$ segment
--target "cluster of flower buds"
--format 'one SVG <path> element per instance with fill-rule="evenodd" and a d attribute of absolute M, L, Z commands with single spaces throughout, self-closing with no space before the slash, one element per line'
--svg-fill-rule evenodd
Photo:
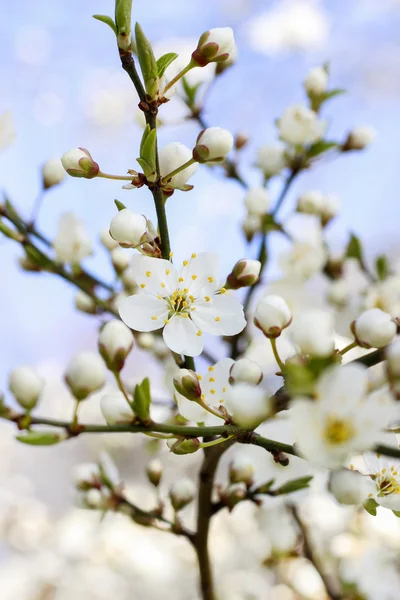
<path fill-rule="evenodd" d="M 386 346 L 392 342 L 396 334 L 397 326 L 391 315 L 377 308 L 373 308 L 362 313 L 351 325 L 351 329 L 358 345 L 364 348 L 381 348 Z"/>
<path fill-rule="evenodd" d="M 28 366 L 19 366 L 12 370 L 9 376 L 9 388 L 15 399 L 21 407 L 30 412 L 36 405 L 39 399 L 43 389 L 43 381 L 32 367 Z"/>
<path fill-rule="evenodd" d="M 74 486 L 78 493 L 77 503 L 81 506 L 85 508 L 101 510 L 115 509 L 122 490 L 122 484 L 118 470 L 116 466 L 108 454 L 103 452 L 99 458 L 99 463 L 83 463 L 78 465 L 73 469 L 72 476 L 72 481 Z"/>
<path fill-rule="evenodd" d="M 254 285 L 259 279 L 261 268 L 261 264 L 259 260 L 241 259 L 236 263 L 228 277 L 225 286 L 226 289 L 231 289 L 235 290 L 244 287 L 248 287 Z"/>
<path fill-rule="evenodd" d="M 76 400 L 81 401 L 86 399 L 91 394 L 102 388 L 105 384 L 106 378 L 106 369 L 103 361 L 98 354 L 90 352 L 81 352 L 72 358 L 67 366 L 65 376 L 65 380 Z"/>
<path fill-rule="evenodd" d="M 256 308 L 254 321 L 256 326 L 263 332 L 266 337 L 271 338 L 279 337 L 284 329 L 290 325 L 292 321 L 292 314 L 286 302 L 282 297 L 275 295 L 267 295 L 259 302 Z"/>
<path fill-rule="evenodd" d="M 63 154 L 61 161 L 65 170 L 70 176 L 91 179 L 98 176 L 100 169 L 98 164 L 93 159 L 88 150 L 79 147 L 70 150 Z"/>
<path fill-rule="evenodd" d="M 336 216 L 339 209 L 339 199 L 333 194 L 324 194 L 317 190 L 311 190 L 300 195 L 297 204 L 297 212 L 314 215 L 320 218 L 322 227 L 324 227 Z"/>

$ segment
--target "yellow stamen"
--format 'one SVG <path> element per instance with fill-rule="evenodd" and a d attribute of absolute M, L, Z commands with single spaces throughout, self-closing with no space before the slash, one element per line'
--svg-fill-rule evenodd
<path fill-rule="evenodd" d="M 212 277 L 208 277 L 208 281 L 209 283 L 213 283 L 214 282 L 214 278 Z"/>
<path fill-rule="evenodd" d="M 208 371 L 210 372 L 214 371 L 214 367 L 213 366 L 209 366 L 211 367 L 208 367 Z"/>
<path fill-rule="evenodd" d="M 210 392 L 210 394 L 214 395 L 215 394 L 215 390 L 213 389 L 211 389 Z"/>
<path fill-rule="evenodd" d="M 140 283 L 140 286 L 143 290 L 146 286 L 146 284 L 142 283 L 141 285 Z"/>
<path fill-rule="evenodd" d="M 215 378 L 211 377 L 209 377 L 209 382 L 214 382 L 215 380 Z"/>
<path fill-rule="evenodd" d="M 178 279 L 178 283 L 179 281 L 180 283 L 184 281 L 185 280 L 181 277 L 179 277 Z"/>
<path fill-rule="evenodd" d="M 197 275 L 194 274 L 190 277 L 194 280 L 196 280 L 197 279 Z"/>
<path fill-rule="evenodd" d="M 167 274 L 165 275 L 169 275 L 170 273 L 170 269 L 166 269 L 165 273 Z"/>
<path fill-rule="evenodd" d="M 228 291 L 224 288 L 221 288 L 220 291 L 221 294 L 224 294 Z"/>
<path fill-rule="evenodd" d="M 196 258 L 197 254 L 196 256 L 196 253 L 192 253 L 191 257 L 192 259 Z"/>
<path fill-rule="evenodd" d="M 158 318 L 158 317 L 154 315 L 150 318 L 153 320 L 157 320 Z"/>
<path fill-rule="evenodd" d="M 219 322 L 221 320 L 219 316 L 217 316 L 216 318 L 215 316 L 215 321 Z"/>
<path fill-rule="evenodd" d="M 206 302 L 210 302 L 211 298 L 209 296 L 205 296 L 205 298 Z"/>
<path fill-rule="evenodd" d="M 149 277 L 151 276 L 151 271 L 146 271 L 146 276 Z"/>
<path fill-rule="evenodd" d="M 200 330 L 198 330 L 196 335 L 200 337 L 201 335 L 202 337 L 202 331 Z"/>
<path fill-rule="evenodd" d="M 186 266 L 188 265 L 188 261 L 186 260 L 183 261 L 183 266 L 187 267 Z"/>

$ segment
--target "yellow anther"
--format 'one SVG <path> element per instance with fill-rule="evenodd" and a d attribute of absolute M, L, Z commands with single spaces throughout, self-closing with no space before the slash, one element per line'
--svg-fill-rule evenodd
<path fill-rule="evenodd" d="M 184 278 L 180 277 L 178 278 L 178 282 L 180 282 L 180 283 L 184 281 Z"/>
<path fill-rule="evenodd" d="M 169 275 L 171 271 L 169 270 L 171 269 L 166 269 L 165 273 L 167 274 L 165 275 Z"/>
<path fill-rule="evenodd" d="M 151 276 L 151 271 L 146 271 L 146 276 L 149 277 Z"/>
<path fill-rule="evenodd" d="M 208 371 L 211 372 L 215 371 L 214 370 L 214 368 L 215 367 L 212 366 L 208 367 Z"/>
<path fill-rule="evenodd" d="M 190 310 L 192 311 L 196 311 L 196 307 L 194 306 L 192 306 Z"/>
<path fill-rule="evenodd" d="M 166 286 L 164 282 L 163 282 L 160 284 L 162 288 L 165 288 Z"/>
<path fill-rule="evenodd" d="M 209 283 L 213 283 L 214 282 L 214 278 L 212 277 L 208 277 L 208 281 Z"/>
<path fill-rule="evenodd" d="M 189 299 L 192 303 L 193 301 L 194 303 L 195 299 L 193 295 L 191 295 L 190 294 Z"/>
<path fill-rule="evenodd" d="M 189 315 L 186 313 L 181 313 L 181 316 L 184 318 L 189 318 Z M 199 333 L 196 334 L 199 335 Z"/>
<path fill-rule="evenodd" d="M 225 294 L 227 292 L 226 288 L 221 288 L 220 291 L 221 294 Z"/>
<path fill-rule="evenodd" d="M 188 265 L 188 261 L 186 260 L 183 261 L 183 266 L 187 267 L 186 266 Z"/>
<path fill-rule="evenodd" d="M 199 381 L 203 380 L 202 379 L 202 375 L 198 374 L 197 376 Z"/>
<path fill-rule="evenodd" d="M 187 307 L 188 305 L 189 304 L 185 301 L 183 301 L 182 304 L 183 307 Z"/>
<path fill-rule="evenodd" d="M 387 470 L 385 469 L 387 468 L 384 468 L 381 470 L 382 474 L 385 474 Z"/>
<path fill-rule="evenodd" d="M 157 320 L 159 318 L 155 315 L 154 315 L 150 318 L 153 320 Z"/>
<path fill-rule="evenodd" d="M 163 298 L 159 293 L 157 296 L 158 299 L 162 300 Z"/>
<path fill-rule="evenodd" d="M 221 320 L 219 316 L 217 316 L 216 318 L 215 316 L 215 321 L 218 322 Z"/>
<path fill-rule="evenodd" d="M 209 382 L 214 382 L 215 380 L 215 378 L 213 377 L 209 377 Z"/>
<path fill-rule="evenodd" d="M 210 302 L 211 298 L 209 296 L 205 296 L 205 298 L 206 302 Z"/>
<path fill-rule="evenodd" d="M 185 294 L 188 293 L 188 288 L 184 288 L 183 291 Z"/>
<path fill-rule="evenodd" d="M 224 402 L 224 399 L 220 399 L 219 402 L 221 404 L 225 403 Z"/>
<path fill-rule="evenodd" d="M 169 255 L 170 258 L 174 257 L 173 256 L 173 252 L 170 252 Z"/>
<path fill-rule="evenodd" d="M 169 323 L 169 319 L 164 319 L 164 323 L 167 324 Z"/>
<path fill-rule="evenodd" d="M 146 284 L 142 283 L 141 285 L 140 283 L 140 286 L 143 290 L 146 286 Z"/>
<path fill-rule="evenodd" d="M 194 274 L 191 276 L 192 280 L 196 280 L 197 279 L 197 275 Z"/>
<path fill-rule="evenodd" d="M 226 392 L 227 388 L 225 387 L 223 387 L 222 391 L 225 392 Z"/>
<path fill-rule="evenodd" d="M 205 401 L 204 400 L 205 398 L 204 394 L 201 394 L 201 400 Z"/>
<path fill-rule="evenodd" d="M 196 256 L 196 253 L 192 253 L 191 257 L 192 259 L 196 258 L 197 254 Z"/>
<path fill-rule="evenodd" d="M 201 335 L 202 337 L 202 331 L 200 330 L 198 330 L 196 335 L 200 337 Z"/>
<path fill-rule="evenodd" d="M 215 394 L 215 390 L 213 389 L 211 389 L 210 392 L 210 394 L 214 395 Z"/>

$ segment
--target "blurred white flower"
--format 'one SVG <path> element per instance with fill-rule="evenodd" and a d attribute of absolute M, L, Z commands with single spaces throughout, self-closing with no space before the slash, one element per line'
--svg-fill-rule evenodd
<path fill-rule="evenodd" d="M 79 264 L 81 261 L 92 253 L 92 243 L 87 233 L 81 220 L 72 213 L 66 213 L 60 217 L 57 234 L 54 240 L 53 245 L 56 254 L 56 258 L 59 262 L 69 264 Z"/>

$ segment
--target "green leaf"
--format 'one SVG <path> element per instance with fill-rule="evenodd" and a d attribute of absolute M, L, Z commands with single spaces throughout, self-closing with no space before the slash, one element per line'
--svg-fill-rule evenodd
<path fill-rule="evenodd" d="M 59 433 L 51 432 L 30 431 L 22 435 L 16 436 L 16 439 L 21 442 L 29 445 L 40 446 L 47 446 L 56 444 L 62 441 L 63 439 Z"/>
<path fill-rule="evenodd" d="M 192 110 L 195 106 L 196 95 L 201 83 L 196 84 L 192 86 L 190 86 L 186 77 L 182 77 L 182 79 L 181 79 L 184 92 L 186 97 L 185 99 L 187 106 Z"/>
<path fill-rule="evenodd" d="M 126 207 L 123 203 L 116 199 L 115 198 L 114 202 L 119 212 L 125 209 Z"/>
<path fill-rule="evenodd" d="M 337 88 L 326 92 L 322 95 L 322 101 L 324 102 L 330 99 L 347 93 L 347 90 L 341 88 Z"/>
<path fill-rule="evenodd" d="M 275 482 L 275 479 L 272 479 L 258 487 L 254 492 L 256 494 L 267 494 Z"/>
<path fill-rule="evenodd" d="M 146 136 L 145 140 L 141 145 L 141 149 L 140 158 L 145 161 L 150 166 L 152 171 L 156 171 L 156 153 L 157 133 L 156 129 L 152 129 Z"/>
<path fill-rule="evenodd" d="M 92 16 L 94 17 L 93 18 L 106 24 L 112 29 L 115 34 L 116 36 L 117 34 L 117 29 L 115 24 L 111 17 L 105 15 L 101 15 L 97 14 Z"/>
<path fill-rule="evenodd" d="M 130 49 L 131 45 L 131 18 L 132 0 L 116 0 L 115 5 L 115 22 L 117 33 L 117 39 L 119 48 L 126 51 Z"/>
<path fill-rule="evenodd" d="M 338 146 L 336 142 L 325 140 L 320 140 L 311 145 L 307 151 L 307 155 L 309 158 L 313 158 L 322 154 Z"/>
<path fill-rule="evenodd" d="M 145 176 L 148 181 L 155 181 L 156 179 L 156 175 L 157 175 L 155 170 L 152 170 L 152 167 L 143 159 L 139 157 L 136 160 L 141 167 Z"/>
<path fill-rule="evenodd" d="M 158 77 L 160 78 L 164 75 L 165 71 L 170 65 L 178 56 L 178 54 L 174 53 L 167 53 L 163 55 L 157 60 Z"/>
<path fill-rule="evenodd" d="M 284 484 L 276 490 L 274 490 L 274 495 L 281 495 L 288 494 L 304 489 L 308 488 L 310 482 L 313 478 L 312 474 L 311 476 L 306 476 L 299 478 L 295 479 Z"/>
<path fill-rule="evenodd" d="M 353 258 L 357 259 L 361 263 L 363 263 L 363 255 L 362 246 L 359 238 L 355 234 L 351 233 L 349 242 L 346 249 L 345 256 L 348 258 Z"/>
<path fill-rule="evenodd" d="M 389 266 L 387 257 L 385 255 L 381 255 L 376 258 L 376 270 L 379 280 L 383 280 L 387 278 L 389 274 Z"/>
<path fill-rule="evenodd" d="M 156 60 L 150 43 L 146 37 L 139 23 L 136 23 L 135 28 L 135 33 L 137 53 L 145 86 L 146 92 L 151 99 L 156 97 L 158 90 L 158 69 Z"/>
<path fill-rule="evenodd" d="M 134 396 L 132 407 L 136 415 L 140 420 L 141 422 L 145 423 L 150 421 L 150 409 L 151 399 L 150 382 L 148 378 L 145 378 L 142 382 L 135 387 Z"/>
<path fill-rule="evenodd" d="M 376 516 L 378 504 L 374 499 L 370 498 L 364 502 L 363 506 L 366 511 L 372 516 Z"/>

